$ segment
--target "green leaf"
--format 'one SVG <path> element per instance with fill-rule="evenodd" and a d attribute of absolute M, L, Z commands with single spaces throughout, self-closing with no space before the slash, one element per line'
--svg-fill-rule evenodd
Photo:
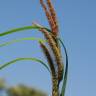
<path fill-rule="evenodd" d="M 50 70 L 48 66 L 41 60 L 36 58 L 17 58 L 13 60 L 2 65 L 0 65 L 0 70 L 1 70 L 9 66 L 9 65 L 13 65 L 11 64 L 18 62 L 16 61 L 29 60 L 41 63 L 50 73 Z"/>
<path fill-rule="evenodd" d="M 22 32 L 28 30 L 37 29 L 38 31 L 41 27 L 33 25 L 34 26 L 26 26 L 18 28 L 12 29 L 8 31 L 1 33 L 0 32 L 0 36 L 3 36 L 14 33 L 21 31 Z M 49 29 L 44 27 L 44 28 L 50 32 L 50 30 Z"/>
<path fill-rule="evenodd" d="M 12 44 L 16 42 L 18 42 L 26 40 L 36 40 L 40 42 L 45 42 L 47 41 L 39 38 L 35 38 L 29 37 L 27 38 L 23 38 L 14 40 L 1 44 L 0 43 L 0 47 L 1 47 Z"/>
<path fill-rule="evenodd" d="M 16 32 L 28 30 L 35 29 L 40 29 L 36 26 L 26 26 L 24 27 L 23 27 L 12 29 L 8 31 L 1 33 L 0 32 L 0 36 L 5 36 L 3 35 L 11 34 Z"/>
<path fill-rule="evenodd" d="M 63 77 L 63 84 L 60 96 L 65 96 L 66 87 L 68 75 L 68 57 L 66 48 L 63 42 L 59 37 L 58 39 L 62 45 L 64 49 L 66 57 L 66 66 L 65 71 Z"/>

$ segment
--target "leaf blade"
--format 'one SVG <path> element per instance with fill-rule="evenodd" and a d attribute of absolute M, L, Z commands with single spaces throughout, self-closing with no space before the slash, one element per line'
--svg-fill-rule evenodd
<path fill-rule="evenodd" d="M 63 42 L 59 37 L 58 39 L 63 47 L 64 51 L 65 51 L 66 59 L 66 66 L 65 71 L 63 77 L 63 84 L 60 96 L 65 96 L 66 87 L 68 75 L 68 56 L 66 48 Z"/>
<path fill-rule="evenodd" d="M 0 66 L 0 70 L 1 70 L 16 62 L 24 60 L 29 60 L 41 63 L 50 73 L 49 66 L 48 68 L 47 64 L 45 64 L 42 60 L 35 58 L 17 58 L 4 64 Z"/>
<path fill-rule="evenodd" d="M 14 43 L 23 41 L 28 40 L 32 40 L 33 41 L 34 40 L 42 42 L 46 42 L 47 41 L 39 38 L 27 37 L 29 38 L 24 38 L 12 40 L 13 41 L 6 42 L 2 44 L 0 44 L 0 47 L 6 46 L 11 44 L 15 44 Z"/>
<path fill-rule="evenodd" d="M 39 29 L 35 26 L 23 26 L 25 27 L 15 28 L 8 31 L 6 31 L 2 33 L 0 33 L 0 36 L 5 36 L 5 35 L 17 32 L 22 31 L 34 29 Z"/>
<path fill-rule="evenodd" d="M 14 33 L 21 31 L 23 31 L 35 29 L 39 30 L 41 27 L 39 26 L 34 25 L 32 26 L 26 26 L 17 28 L 11 29 L 11 30 L 0 33 L 0 37 L 3 36 Z M 50 32 L 50 30 L 49 29 L 44 27 L 44 28 Z"/>

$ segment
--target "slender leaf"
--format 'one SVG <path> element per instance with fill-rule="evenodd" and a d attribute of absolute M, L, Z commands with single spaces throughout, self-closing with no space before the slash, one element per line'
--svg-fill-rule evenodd
<path fill-rule="evenodd" d="M 34 26 L 26 26 L 18 28 L 12 29 L 8 31 L 0 33 L 0 36 L 3 36 L 14 33 L 21 31 L 22 32 L 28 30 L 37 29 L 38 30 L 42 27 L 36 26 L 32 25 Z M 44 29 L 48 30 L 49 32 L 51 31 L 47 28 Z"/>
<path fill-rule="evenodd" d="M 66 48 L 63 42 L 59 37 L 58 39 L 62 45 L 64 49 L 66 57 L 66 66 L 63 78 L 63 84 L 60 96 L 65 96 L 66 84 L 67 84 L 68 72 L 68 57 Z"/>
<path fill-rule="evenodd" d="M 16 42 L 18 42 L 26 40 L 36 40 L 41 42 L 45 42 L 47 41 L 39 38 L 35 38 L 29 37 L 27 38 L 23 38 L 14 40 L 7 42 L 6 42 L 2 44 L 0 44 L 0 47 L 6 46 L 12 44 Z"/>
<path fill-rule="evenodd" d="M 28 60 L 29 60 L 41 63 L 50 73 L 50 70 L 48 66 L 41 60 L 36 58 L 17 58 L 13 60 L 4 64 L 0 66 L 0 70 L 4 69 L 5 67 L 9 67 L 8 66 L 13 64 L 17 62 L 17 61 Z"/>
<path fill-rule="evenodd" d="M 38 29 L 38 27 L 36 26 L 27 26 L 23 27 L 12 29 L 8 31 L 1 33 L 0 32 L 0 36 L 4 36 L 5 35 L 10 34 L 21 31 L 29 30 L 34 29 Z"/>

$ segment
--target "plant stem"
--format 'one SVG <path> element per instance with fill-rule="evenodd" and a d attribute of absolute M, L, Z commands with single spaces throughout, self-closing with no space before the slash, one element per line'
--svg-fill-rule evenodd
<path fill-rule="evenodd" d="M 58 78 L 51 78 L 53 79 L 52 82 L 53 85 L 51 86 L 53 87 L 52 90 L 52 96 L 59 96 L 59 91 L 58 82 Z"/>

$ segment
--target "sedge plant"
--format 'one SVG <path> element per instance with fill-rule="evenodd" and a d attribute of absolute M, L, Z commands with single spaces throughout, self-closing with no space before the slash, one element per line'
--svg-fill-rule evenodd
<path fill-rule="evenodd" d="M 57 20 L 56 13 L 52 4 L 51 0 L 44 0 L 46 1 L 46 5 L 43 0 L 40 0 L 41 7 L 42 7 L 44 11 L 47 18 L 48 22 L 50 26 L 50 28 L 48 28 L 37 23 L 33 23 L 32 25 L 28 26 L 26 26 L 18 28 L 12 29 L 8 31 L 0 33 L 0 37 L 11 34 L 16 33 L 22 32 L 26 30 L 37 30 L 39 31 L 44 35 L 45 39 L 44 41 L 44 39 L 32 37 L 33 38 L 22 38 L 18 40 L 14 40 L 9 42 L 6 42 L 2 44 L 0 44 L 0 47 L 8 45 L 13 43 L 22 41 L 27 40 L 37 40 L 40 45 L 40 47 L 46 58 L 48 62 L 48 64 L 44 63 L 43 60 L 37 59 L 39 58 L 35 58 L 29 57 L 31 58 L 26 58 L 20 57 L 22 58 L 17 58 L 14 60 L 13 60 L 1 65 L 0 67 L 0 71 L 1 70 L 6 67 L 8 67 L 8 66 L 13 64 L 18 61 L 25 60 L 31 60 L 39 63 L 43 65 L 50 73 L 51 78 L 52 82 L 52 89 L 51 96 L 65 96 L 65 91 L 67 82 L 68 72 L 68 57 L 66 48 L 63 42 L 59 36 L 59 28 Z M 65 62 L 64 59 L 62 57 L 61 46 L 63 47 L 66 57 Z M 60 83 L 63 82 L 62 84 L 61 91 L 60 88 Z"/>

